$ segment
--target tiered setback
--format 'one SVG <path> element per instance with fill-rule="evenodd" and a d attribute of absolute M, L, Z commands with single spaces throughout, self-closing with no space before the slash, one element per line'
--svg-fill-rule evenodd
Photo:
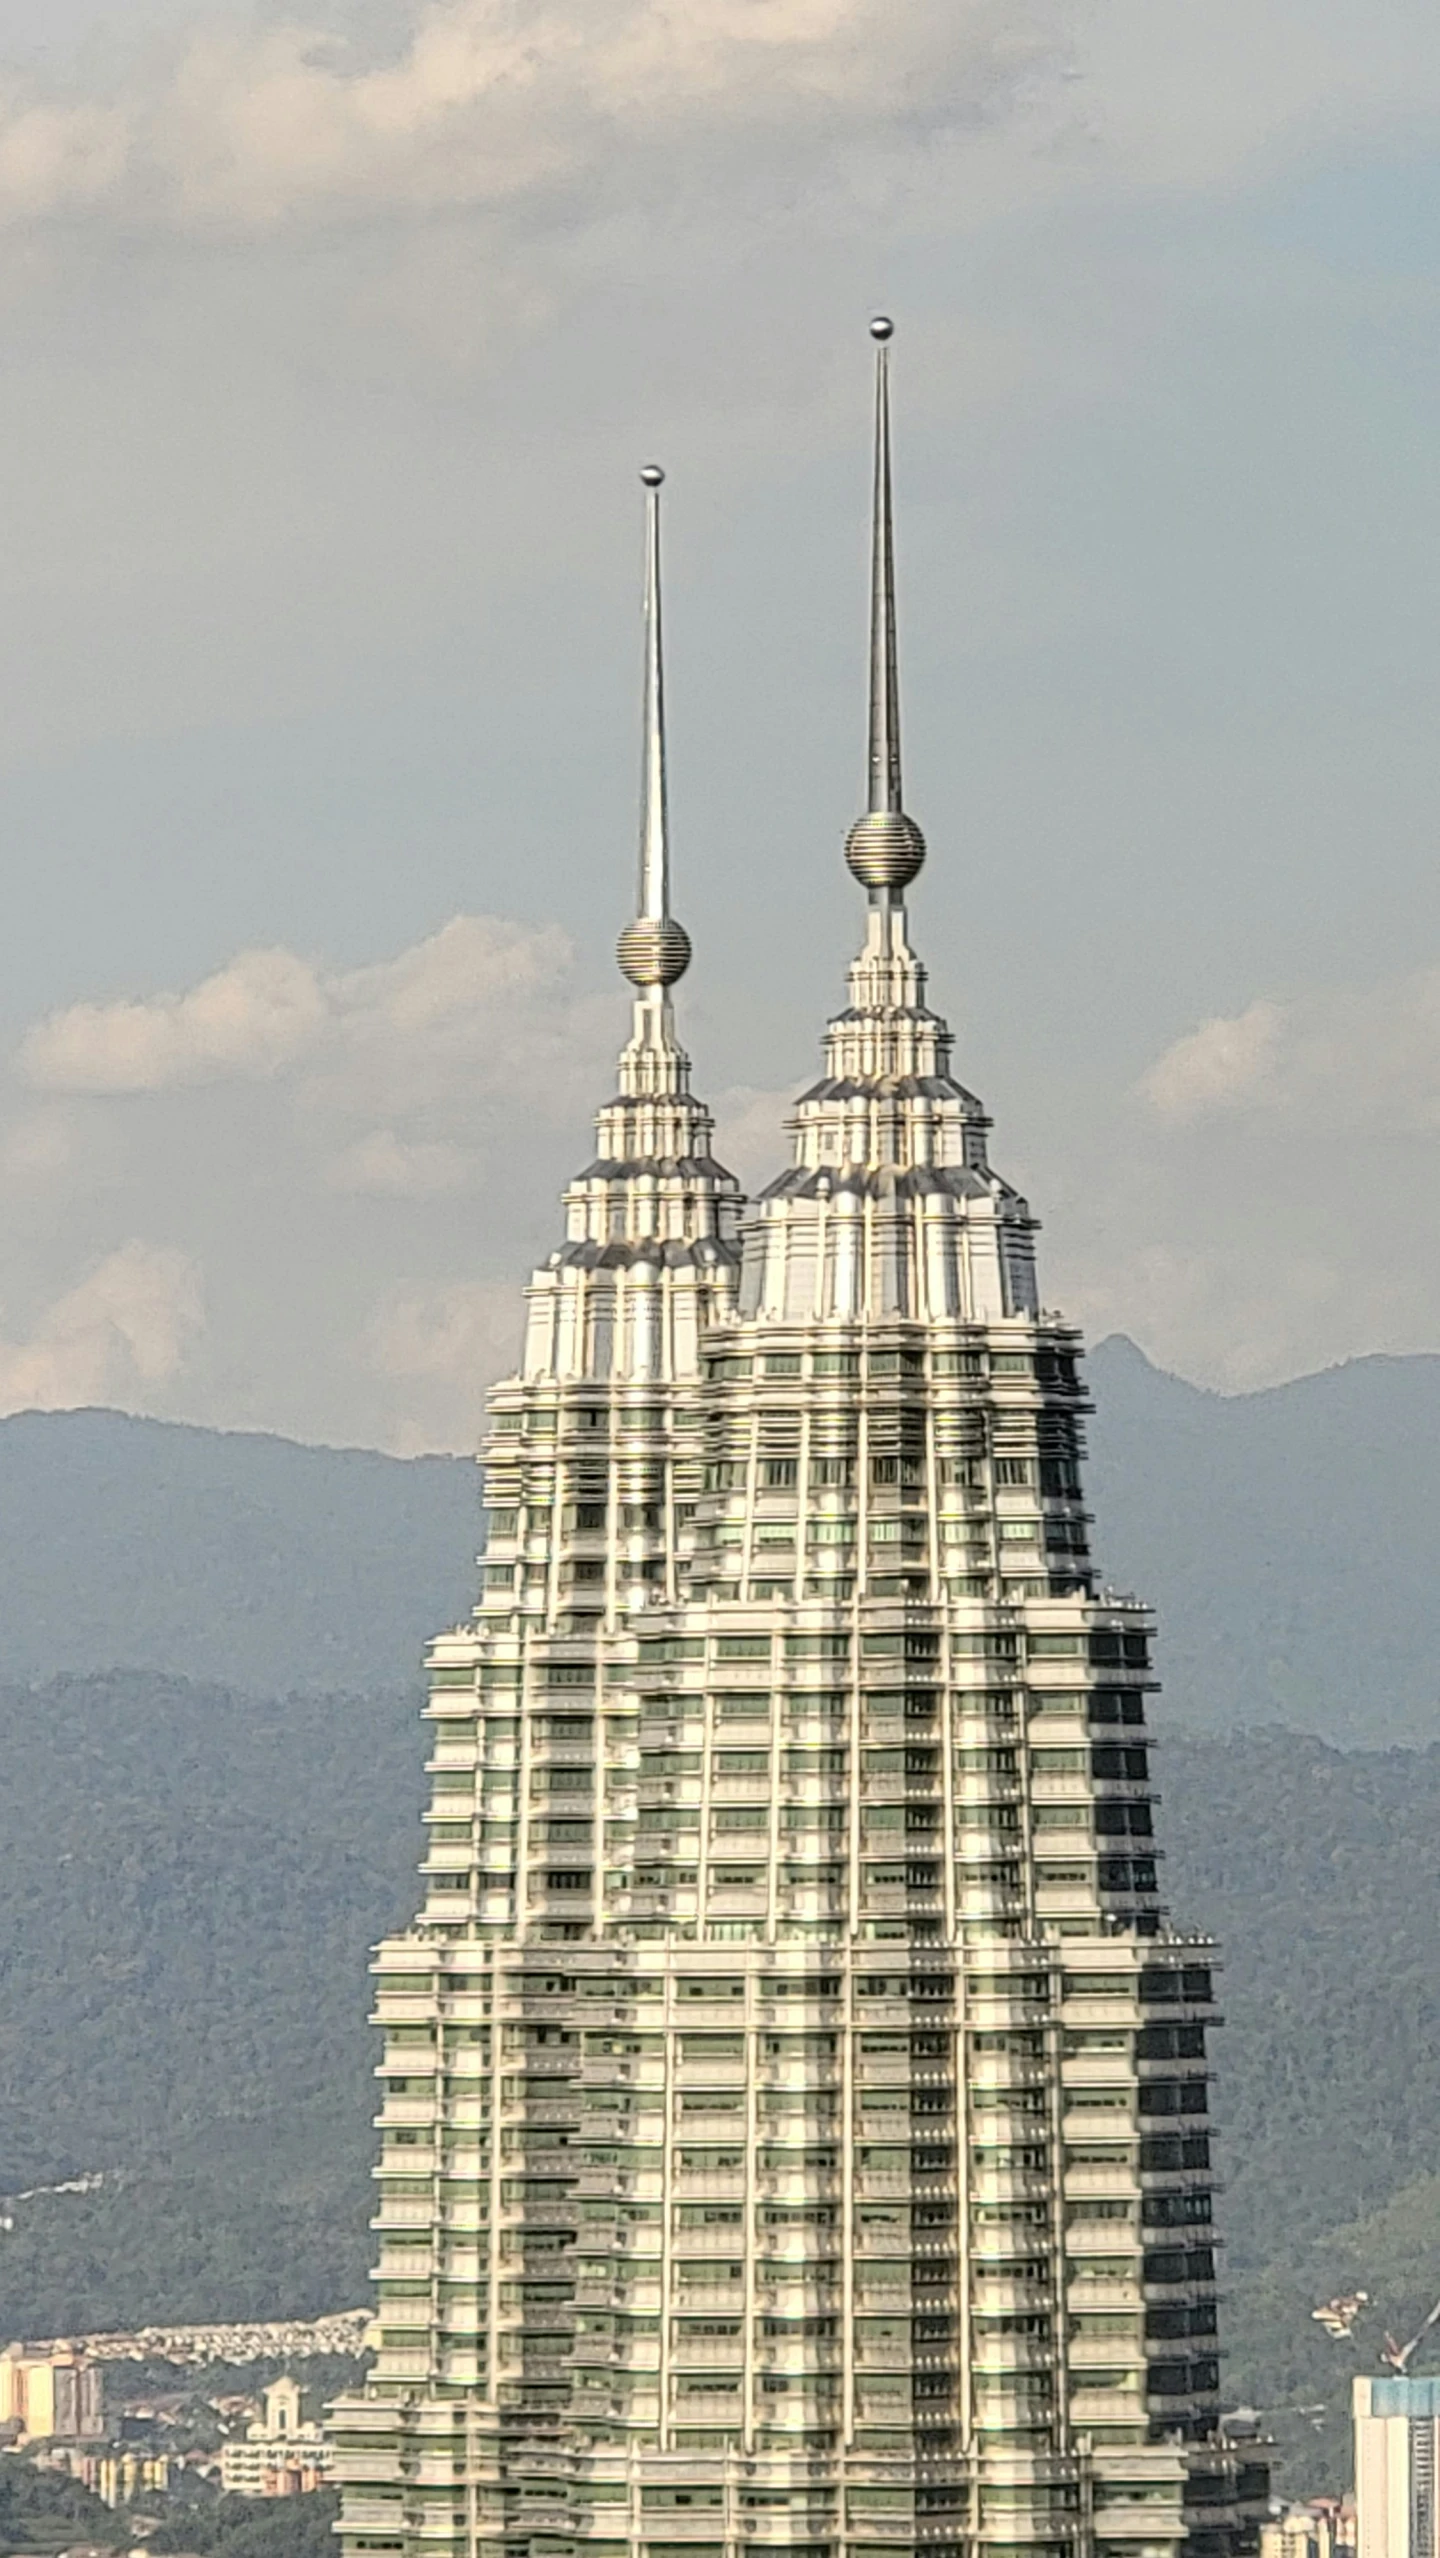
<path fill-rule="evenodd" d="M 1031 1212 L 989 1166 L 985 1112 L 951 1075 L 949 1030 L 929 1009 L 901 898 L 925 851 L 901 804 L 885 362 L 890 323 L 879 321 L 869 810 L 848 842 L 870 914 L 820 1081 L 796 1106 L 793 1164 L 744 1215 L 676 1040 L 668 990 L 689 950 L 668 916 L 655 473 L 649 475 L 646 809 L 639 917 L 620 953 L 640 996 L 594 1162 L 567 1192 L 566 1243 L 531 1281 L 523 1373 L 491 1393 L 483 1593 L 474 1621 L 432 1647 L 433 1786 L 422 1916 L 380 1951 L 379 2349 L 365 2392 L 334 2411 L 345 2558 L 736 2558 L 757 2547 L 816 2558 L 1238 2558 L 1255 2546 L 1267 2477 L 1221 2434 L 1206 2035 L 1214 2021 L 1212 1948 L 1168 1927 L 1158 1893 L 1148 1718 L 1151 1622 L 1142 1605 L 1096 1589 L 1083 1499 L 1078 1337 L 1039 1306 Z"/>
<path fill-rule="evenodd" d="M 983 1116 L 957 1085 L 902 929 L 885 916 L 856 972 L 861 1000 L 831 1028 L 827 1077 L 797 1112 L 797 1166 L 749 1213 L 737 1262 L 736 1207 L 659 1000 L 643 1005 L 595 1163 L 570 1190 L 567 1245 L 532 1284 L 526 1373 L 492 1394 L 484 1592 L 476 1620 L 432 1647 L 433 1786 L 422 1918 L 381 1950 L 380 2348 L 366 2393 L 336 2411 L 351 2558 L 508 2548 L 718 2556 L 760 2542 L 830 2558 L 886 2550 L 1233 2556 L 1250 2545 L 1265 2479 L 1221 2442 L 1206 2034 L 1214 2019 L 1212 1949 L 1169 1930 L 1159 1902 L 1149 1761 L 1150 1617 L 1138 1603 L 1096 1594 L 1082 1496 L 1077 1336 L 1034 1308 L 1030 1213 L 987 1168 Z M 637 1132 L 634 1084 L 648 1077 L 652 1131 Z M 822 1302 L 844 1269 L 847 1310 Z"/>

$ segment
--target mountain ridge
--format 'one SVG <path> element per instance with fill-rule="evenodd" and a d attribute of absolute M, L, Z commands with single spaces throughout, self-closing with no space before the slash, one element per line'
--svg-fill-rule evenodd
<path fill-rule="evenodd" d="M 427 1637 L 467 1614 L 473 1600 L 479 1527 L 479 1476 L 472 1460 L 310 1447 L 275 1434 L 222 1432 L 92 1408 L 71 1413 L 27 1413 L 0 1420 L 0 1534 L 4 1603 L 0 1610 L 0 1678 L 38 1678 L 119 1668 L 201 1679 L 218 1674 L 262 1694 L 299 1687 L 367 1689 L 414 1680 Z"/>
<path fill-rule="evenodd" d="M 1350 1744 L 1421 1743 L 1440 1733 L 1440 1577 L 1433 1568 L 1440 1500 L 1440 1354 L 1374 1354 L 1242 1396 L 1221 1395 L 1155 1367 L 1126 1336 L 1109 1336 L 1091 1355 L 1090 1491 L 1100 1572 L 1115 1585 L 1139 1589 L 1160 1611 L 1161 1724 L 1187 1731 L 1280 1723 Z M 0 1680 L 128 1669 L 202 1680 L 216 1676 L 255 1693 L 410 1685 L 431 1634 L 468 1616 L 475 1594 L 481 1480 L 471 1459 L 309 1446 L 274 1433 L 230 1432 L 95 1409 L 0 1419 Z"/>

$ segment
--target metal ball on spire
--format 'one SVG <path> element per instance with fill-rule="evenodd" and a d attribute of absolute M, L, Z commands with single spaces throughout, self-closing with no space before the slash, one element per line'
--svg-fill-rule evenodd
<path fill-rule="evenodd" d="M 894 323 L 887 315 L 878 314 L 870 321 L 870 336 L 878 343 L 888 342 L 894 334 Z"/>
<path fill-rule="evenodd" d="M 855 822 L 846 838 L 845 857 L 853 876 L 867 889 L 901 891 L 913 882 L 923 865 L 926 852 L 924 835 L 916 823 L 904 811 L 871 811 Z"/>
<path fill-rule="evenodd" d="M 617 960 L 622 973 L 638 989 L 671 986 L 686 972 L 692 955 L 690 940 L 683 927 L 672 918 L 653 919 L 641 918 L 624 929 L 617 942 Z"/>

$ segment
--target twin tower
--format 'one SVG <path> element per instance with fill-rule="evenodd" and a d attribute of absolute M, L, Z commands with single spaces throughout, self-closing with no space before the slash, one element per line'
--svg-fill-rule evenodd
<path fill-rule="evenodd" d="M 926 848 L 901 799 L 886 322 L 877 320 L 868 805 L 846 843 L 867 923 L 817 1080 L 793 1111 L 793 1161 L 752 1201 L 717 1161 L 672 1011 L 690 945 L 669 907 L 657 471 L 647 471 L 645 778 L 638 913 L 618 947 L 635 1010 L 592 1160 L 565 1193 L 565 1240 L 531 1279 L 522 1367 L 489 1394 L 483 1586 L 473 1618 L 429 1649 L 431 1783 L 421 1911 L 374 1964 L 380 2064 L 376 2355 L 364 2388 L 332 2411 L 349 2558 L 1113 2558 L 1238 2558 L 1255 2547 L 1267 2476 L 1221 2430 L 1207 2041 L 1216 2020 L 1213 1946 L 1172 1926 L 1160 1897 L 1151 1777 L 1151 1616 L 1098 1582 L 1088 1546 L 1078 1334 L 1038 1302 L 1031 1212 L 989 1165 L 985 1111 L 951 1073 L 951 1033 L 929 1005 L 904 903 Z"/>

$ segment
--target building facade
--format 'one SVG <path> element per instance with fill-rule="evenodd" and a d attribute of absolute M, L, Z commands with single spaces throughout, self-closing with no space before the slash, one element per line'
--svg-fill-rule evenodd
<path fill-rule="evenodd" d="M 0 2426 L 15 2440 L 26 2443 L 50 2439 L 80 2441 L 96 2439 L 104 2433 L 103 2375 L 98 2364 L 67 2344 L 26 2345 L 15 2341 L 0 2352 Z"/>
<path fill-rule="evenodd" d="M 247 2427 L 244 2437 L 224 2441 L 220 2453 L 220 2478 L 222 2491 L 256 2497 L 270 2497 L 311 2492 L 329 2483 L 333 2462 L 332 2448 L 324 2434 L 312 2393 L 290 2375 L 282 2375 L 263 2390 L 260 2416 Z"/>
<path fill-rule="evenodd" d="M 1437 2470 L 1440 2466 L 1440 2377 L 1395 2375 L 1383 2377 L 1359 2376 L 1353 2382 L 1357 2558 L 1440 2558 L 1440 2530 L 1437 2526 Z"/>
<path fill-rule="evenodd" d="M 658 474 L 649 474 L 644 818 L 639 915 L 619 944 L 635 1015 L 592 1161 L 566 1192 L 564 1241 L 531 1280 L 522 1367 L 489 1396 L 483 1586 L 476 1614 L 429 1653 L 432 1787 L 420 1916 L 379 1950 L 378 2352 L 365 2388 L 332 2417 L 347 2558 L 468 2558 L 482 2546 L 550 2558 L 717 2558 L 772 2547 L 816 2557 L 1234 2557 L 1255 2546 L 1266 2478 L 1221 2438 L 1208 2037 L 1216 2021 L 1214 1948 L 1172 1927 L 1160 1897 L 1152 1781 L 1150 1614 L 1102 1585 L 1088 1546 L 1078 1335 L 1039 1301 L 1031 1210 L 991 1166 L 986 1112 L 952 1073 L 951 1033 L 930 1004 L 905 905 L 925 844 L 902 805 L 891 539 L 887 324 L 878 323 L 868 806 L 846 844 L 865 902 L 864 936 L 817 1080 L 794 1109 L 792 1164 L 750 1203 L 716 1160 L 672 1011 L 690 945 L 670 914 L 660 658 Z"/>

